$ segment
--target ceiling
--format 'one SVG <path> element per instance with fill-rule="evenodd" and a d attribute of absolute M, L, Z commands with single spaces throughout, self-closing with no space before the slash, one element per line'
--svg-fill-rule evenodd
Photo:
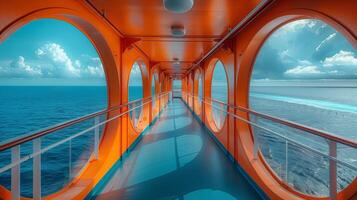
<path fill-rule="evenodd" d="M 192 10 L 182 14 L 176 14 L 165 9 L 163 5 L 163 0 L 88 0 L 95 9 L 102 13 L 108 21 L 112 24 L 127 38 L 134 38 L 141 39 L 134 44 L 149 57 L 151 61 L 159 63 L 160 68 L 174 75 L 179 75 L 184 73 L 194 62 L 198 60 L 216 44 L 226 33 L 240 22 L 251 11 L 260 3 L 260 0 L 195 0 Z M 171 26 L 180 26 L 185 28 L 185 36 L 181 37 L 175 37 L 171 35 Z M 177 58 L 180 62 L 179 64 L 172 59 Z"/>

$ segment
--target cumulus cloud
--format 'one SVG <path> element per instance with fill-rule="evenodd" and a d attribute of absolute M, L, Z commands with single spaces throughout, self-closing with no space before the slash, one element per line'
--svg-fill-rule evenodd
<path fill-rule="evenodd" d="M 357 59 L 354 54 L 353 52 L 346 51 L 340 50 L 338 53 L 330 57 L 324 58 L 326 59 L 322 62 L 324 67 L 345 66 L 344 67 L 352 66 L 355 67 L 357 66 Z"/>
<path fill-rule="evenodd" d="M 285 74 L 288 75 L 298 76 L 303 75 L 314 75 L 323 73 L 317 68 L 319 67 L 315 66 L 311 65 L 313 66 L 297 66 L 293 68 L 286 71 Z"/>
<path fill-rule="evenodd" d="M 35 77 L 39 77 L 42 76 L 42 72 L 40 68 L 37 66 L 32 66 L 28 64 L 23 56 L 19 56 L 16 60 L 12 61 L 11 62 L 4 65 L 5 66 L 0 66 L 0 76 L 3 77 L 12 78 L 10 77 L 17 78 Z"/>
<path fill-rule="evenodd" d="M 81 75 L 87 77 L 104 77 L 104 73 L 102 64 L 100 58 L 96 57 L 91 57 L 85 60 L 85 65 L 81 64 L 82 63 L 78 60 L 76 60 L 77 64 L 76 64 L 81 70 Z"/>
<path fill-rule="evenodd" d="M 72 60 L 68 54 L 62 46 L 56 43 L 47 43 L 42 46 L 35 51 L 35 59 L 37 55 L 37 59 L 27 60 L 22 56 L 20 56 L 15 60 L 11 60 L 7 62 L 0 62 L 0 77 L 13 78 L 100 78 L 104 77 L 104 73 L 103 68 L 101 61 L 98 57 L 83 56 L 79 59 Z"/>
<path fill-rule="evenodd" d="M 290 79 L 353 79 L 357 78 L 357 51 L 344 36 L 330 26 L 323 22 L 318 20 L 298 20 L 281 27 L 269 37 L 260 50 L 255 62 L 252 78 L 255 79 L 285 80 Z"/>
<path fill-rule="evenodd" d="M 65 51 L 59 44 L 53 43 L 49 43 L 44 45 L 38 49 L 35 52 L 37 56 L 42 59 L 46 59 L 51 62 L 52 67 L 54 67 L 50 70 L 56 74 L 53 75 L 60 77 L 80 77 L 80 71 L 81 73 L 79 66 L 76 66 L 73 62 L 69 57 Z"/>

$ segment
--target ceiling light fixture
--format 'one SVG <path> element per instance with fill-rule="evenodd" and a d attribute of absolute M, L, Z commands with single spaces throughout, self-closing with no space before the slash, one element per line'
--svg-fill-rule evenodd
<path fill-rule="evenodd" d="M 170 11 L 176 13 L 183 13 L 187 12 L 192 9 L 192 8 L 194 4 L 194 0 L 163 0 L 164 5 L 165 9 L 169 10 Z"/>
<path fill-rule="evenodd" d="M 185 35 L 186 31 L 184 27 L 182 26 L 177 25 L 173 25 L 172 27 L 171 25 L 171 34 L 175 37 L 183 37 Z"/>

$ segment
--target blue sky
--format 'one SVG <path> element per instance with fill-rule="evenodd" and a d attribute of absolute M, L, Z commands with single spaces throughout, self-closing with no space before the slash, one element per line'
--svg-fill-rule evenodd
<path fill-rule="evenodd" d="M 89 40 L 77 29 L 66 22 L 50 19 L 43 19 L 29 23 L 21 28 L 0 44 L 0 85 L 105 85 L 105 77 L 101 61 L 95 49 Z M 262 47 L 257 57 L 252 76 L 254 80 L 295 80 L 342 79 L 357 79 L 357 51 L 345 38 L 342 34 L 320 20 L 298 20 L 282 27 L 271 35 Z M 225 82 L 224 70 L 216 70 L 213 82 Z M 139 85 L 142 77 L 137 74 L 132 77 L 132 84 Z"/>
<path fill-rule="evenodd" d="M 129 81 L 128 85 L 131 86 L 142 86 L 142 73 L 139 65 L 136 61 L 132 66 L 130 74 Z"/>
<path fill-rule="evenodd" d="M 259 53 L 254 68 L 252 79 L 269 80 L 296 80 L 307 79 L 311 80 L 322 79 L 357 79 L 357 50 L 347 41 L 345 37 L 330 26 L 323 22 L 318 20 L 298 20 L 285 25 L 272 34 L 264 44 Z"/>
<path fill-rule="evenodd" d="M 101 61 L 95 49 L 86 36 L 73 26 L 65 22 L 51 19 L 43 19 L 29 23 L 18 30 L 0 44 L 0 85 L 105 85 L 105 77 Z"/>

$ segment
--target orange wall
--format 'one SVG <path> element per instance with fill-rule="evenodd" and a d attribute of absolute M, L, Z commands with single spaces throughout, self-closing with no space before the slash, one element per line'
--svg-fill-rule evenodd
<path fill-rule="evenodd" d="M 238 106 L 249 107 L 248 97 L 249 91 L 250 75 L 255 58 L 259 49 L 271 32 L 283 24 L 293 20 L 304 18 L 316 18 L 324 21 L 332 26 L 346 36 L 353 45 L 357 47 L 356 37 L 357 33 L 357 5 L 355 1 L 347 0 L 338 1 L 326 0 L 306 0 L 292 1 L 276 0 L 273 4 L 251 22 L 248 26 L 236 33 L 234 37 L 225 43 L 225 45 L 218 50 L 203 63 L 203 67 L 205 76 L 204 85 L 204 96 L 210 98 L 210 90 L 213 67 L 212 66 L 218 58 L 222 61 L 228 74 L 229 104 Z M 253 160 L 253 140 L 250 128 L 243 122 L 228 117 L 222 130 L 217 131 L 213 127 L 210 106 L 204 106 L 204 122 L 240 165 L 249 175 L 271 199 L 327 199 L 313 197 L 302 194 L 292 189 L 279 181 L 267 166 L 262 157 L 257 160 Z M 351 185 L 338 194 L 338 199 L 349 199 L 357 192 L 357 179 Z M 244 113 L 236 112 L 238 116 L 248 119 L 248 116 Z M 193 70 L 185 79 L 189 79 L 195 71 Z M 183 91 L 189 91 L 184 86 Z M 233 108 L 228 111 L 234 113 Z"/>
<path fill-rule="evenodd" d="M 0 1 L 0 43 L 19 28 L 30 21 L 45 18 L 50 18 L 62 20 L 69 22 L 83 32 L 90 40 L 98 52 L 102 61 L 106 75 L 108 92 L 108 107 L 120 105 L 127 102 L 127 83 L 132 63 L 137 59 L 142 60 L 146 66 L 143 70 L 144 97 L 149 97 L 151 94 L 151 71 L 150 61 L 141 52 L 124 42 L 121 35 L 105 21 L 83 1 L 71 0 L 52 1 L 34 0 L 29 1 L 19 0 L 13 0 L 11 1 Z M 101 141 L 99 153 L 99 160 L 91 161 L 84 169 L 82 173 L 60 191 L 53 194 L 44 199 L 50 199 L 57 197 L 64 199 L 82 199 L 87 195 L 103 176 L 126 150 L 138 136 L 140 131 L 134 130 L 126 115 L 120 119 L 115 120 L 107 124 L 105 130 L 103 140 Z M 151 109 L 151 103 L 143 108 L 145 124 L 141 128 L 141 130 L 148 125 L 152 118 L 148 116 Z M 0 186 L 0 197 L 4 199 L 10 199 L 10 192 Z M 108 117 L 113 117 L 121 111 L 114 111 L 108 114 Z M 161 77 L 169 83 L 168 79 L 164 73 Z M 160 69 L 158 69 L 156 73 L 160 73 Z M 127 108 L 120 110 L 124 112 Z M 171 89 L 169 85 L 167 89 Z"/>
<path fill-rule="evenodd" d="M 298 0 L 294 1 L 284 0 L 277 0 L 243 30 L 201 65 L 204 76 L 204 98 L 210 97 L 210 81 L 213 69 L 212 64 L 215 59 L 219 59 L 223 62 L 228 75 L 228 82 L 229 104 L 248 107 L 248 98 L 250 75 L 255 58 L 260 46 L 273 30 L 282 24 L 295 19 L 304 18 L 318 18 L 328 23 L 345 35 L 356 48 L 357 46 L 356 38 L 357 32 L 357 4 L 351 0 L 334 1 L 330 0 Z M 92 42 L 96 48 L 102 60 L 106 75 L 108 88 L 108 107 L 119 105 L 127 101 L 127 83 L 131 66 L 136 59 L 140 59 L 146 65 L 144 79 L 144 97 L 150 96 L 152 67 L 149 59 L 135 48 L 126 45 L 120 34 L 98 15 L 83 1 L 69 0 L 53 1 L 33 0 L 29 3 L 23 0 L 12 0 L 10 1 L 0 1 L 0 42 L 23 25 L 33 20 L 44 18 L 53 18 L 67 21 L 81 30 Z M 266 193 L 271 199 L 297 199 L 302 198 L 315 199 L 296 192 L 282 185 L 265 166 L 264 160 L 253 160 L 253 141 L 249 126 L 228 116 L 222 130 L 216 131 L 212 128 L 212 122 L 209 106 L 203 106 L 203 120 L 215 134 L 217 138 L 228 150 L 242 167 Z M 117 160 L 138 135 L 140 131 L 134 130 L 126 115 L 122 119 L 113 121 L 106 126 L 104 139 L 100 145 L 100 159 L 89 163 L 84 171 L 73 182 L 62 190 L 48 197 L 74 198 L 81 199 L 88 193 Z M 162 87 L 161 92 L 170 90 L 173 82 L 158 68 L 159 82 Z M 183 90 L 193 93 L 192 89 L 195 81 L 194 71 L 184 78 L 182 86 Z M 348 199 L 357 189 L 357 181 L 338 195 L 340 199 Z M 150 122 L 150 113 L 152 109 L 148 106 L 144 108 L 144 113 L 147 117 L 146 122 Z M 9 192 L 2 188 L 0 192 L 0 197 L 9 198 Z M 169 99 L 159 102 L 160 108 Z M 241 117 L 248 118 L 244 113 L 236 113 Z M 109 113 L 108 117 L 118 114 L 118 112 Z M 125 107 L 122 111 L 128 110 Z"/>

